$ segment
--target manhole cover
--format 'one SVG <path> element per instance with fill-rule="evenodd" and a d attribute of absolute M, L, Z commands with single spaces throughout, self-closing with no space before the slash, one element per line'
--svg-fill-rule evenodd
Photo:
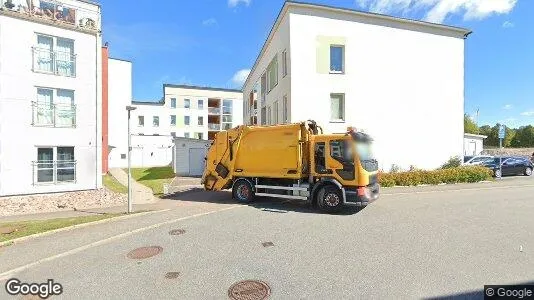
<path fill-rule="evenodd" d="M 270 294 L 270 290 L 269 286 L 265 283 L 261 281 L 251 280 L 247 280 L 236 283 L 230 287 L 228 291 L 228 295 L 231 299 L 238 300 L 263 300 L 268 298 Z"/>
<path fill-rule="evenodd" d="M 173 230 L 172 230 L 168 233 L 171 235 L 181 235 L 187 232 L 183 229 L 175 229 Z"/>
<path fill-rule="evenodd" d="M 274 246 L 274 243 L 272 242 L 264 242 L 262 243 L 263 247 L 270 247 Z"/>
<path fill-rule="evenodd" d="M 168 272 L 167 274 L 166 272 L 165 278 L 168 279 L 175 279 L 179 277 L 180 275 L 180 273 L 178 272 Z"/>
<path fill-rule="evenodd" d="M 127 254 L 127 257 L 131 259 L 144 259 L 152 257 L 159 254 L 163 251 L 163 248 L 159 246 L 151 246 L 149 247 L 143 247 L 135 249 L 131 251 Z"/>

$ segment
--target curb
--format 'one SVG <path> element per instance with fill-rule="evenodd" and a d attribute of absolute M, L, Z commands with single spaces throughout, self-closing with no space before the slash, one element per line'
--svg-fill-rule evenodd
<path fill-rule="evenodd" d="M 0 248 L 3 247 L 12 245 L 28 240 L 50 235 L 61 232 L 69 231 L 80 228 L 88 227 L 94 225 L 102 224 L 107 223 L 114 221 L 118 221 L 133 218 L 138 216 L 142 216 L 169 211 L 171 209 L 164 209 L 162 210 L 150 211 L 146 212 L 138 213 L 110 218 L 102 220 L 90 222 L 74 225 L 53 230 L 26 236 L 2 242 L 0 242 Z"/>

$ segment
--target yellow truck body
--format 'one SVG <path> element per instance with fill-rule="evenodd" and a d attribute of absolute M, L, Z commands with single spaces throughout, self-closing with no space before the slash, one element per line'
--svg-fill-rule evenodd
<path fill-rule="evenodd" d="M 344 205 L 352 203 L 364 206 L 378 198 L 377 163 L 368 153 L 361 153 L 362 145 L 370 146 L 371 138 L 362 133 L 348 132 L 344 134 L 323 135 L 321 128 L 311 121 L 301 123 L 271 126 L 240 126 L 217 134 L 206 156 L 206 164 L 202 182 L 206 190 L 218 191 L 231 188 L 235 199 L 242 202 L 251 202 L 255 195 L 307 201 L 329 211 L 337 211 Z"/>

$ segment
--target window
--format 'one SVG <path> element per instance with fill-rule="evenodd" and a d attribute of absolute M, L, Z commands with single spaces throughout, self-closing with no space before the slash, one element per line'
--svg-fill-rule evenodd
<path fill-rule="evenodd" d="M 232 109 L 233 105 L 232 100 L 223 100 L 223 115 L 231 115 L 232 113 Z"/>
<path fill-rule="evenodd" d="M 352 151 L 350 147 L 350 143 L 348 141 L 342 140 L 336 140 L 330 142 L 330 156 L 335 159 L 341 161 L 352 161 Z"/>
<path fill-rule="evenodd" d="M 287 96 L 286 94 L 283 98 L 283 123 L 289 123 L 288 116 L 288 101 Z"/>
<path fill-rule="evenodd" d="M 278 81 L 278 63 L 277 56 L 275 56 L 269 65 L 267 70 L 268 76 L 268 92 L 269 92 L 277 85 Z"/>
<path fill-rule="evenodd" d="M 159 116 L 153 116 L 153 127 L 159 127 Z"/>
<path fill-rule="evenodd" d="M 171 108 L 176 108 L 176 98 L 171 98 Z"/>
<path fill-rule="evenodd" d="M 138 116 L 138 125 L 139 127 L 143 127 L 144 125 L 144 116 Z"/>
<path fill-rule="evenodd" d="M 232 123 L 232 116 L 233 104 L 232 100 L 223 100 L 223 106 L 222 125 L 222 129 L 225 130 L 231 129 L 233 124 Z"/>
<path fill-rule="evenodd" d="M 275 101 L 273 107 L 273 122 L 274 124 L 278 124 L 278 101 Z"/>
<path fill-rule="evenodd" d="M 184 99 L 184 108 L 188 108 L 189 110 L 190 106 L 190 99 Z"/>
<path fill-rule="evenodd" d="M 203 110 L 204 108 L 204 101 L 201 99 L 199 99 L 198 102 L 198 108 L 199 110 Z"/>
<path fill-rule="evenodd" d="M 56 74 L 56 75 L 74 77 L 75 75 L 75 67 L 76 57 L 74 53 L 74 42 L 73 40 L 49 36 L 43 35 L 37 35 L 37 45 L 33 49 L 33 72 L 42 72 Z"/>
<path fill-rule="evenodd" d="M 128 155 L 124 154 L 119 155 L 121 156 L 121 159 L 125 159 L 128 157 L 126 156 Z"/>
<path fill-rule="evenodd" d="M 331 45 L 330 48 L 330 72 L 333 73 L 343 73 L 344 71 L 344 46 L 338 45 Z"/>
<path fill-rule="evenodd" d="M 203 126 L 204 125 L 203 118 L 204 117 L 200 116 L 198 118 L 198 125 Z"/>
<path fill-rule="evenodd" d="M 203 139 L 203 133 L 195 133 L 195 138 L 198 139 Z"/>
<path fill-rule="evenodd" d="M 171 115 L 170 118 L 170 125 L 172 126 L 176 126 L 176 115 Z"/>
<path fill-rule="evenodd" d="M 331 115 L 330 120 L 336 122 L 342 122 L 345 120 L 344 109 L 344 94 L 331 94 L 331 106 L 330 104 Z"/>
<path fill-rule="evenodd" d="M 190 138 L 190 133 L 189 132 L 185 132 L 184 135 L 185 138 Z"/>
<path fill-rule="evenodd" d="M 267 77 L 266 73 L 264 73 L 261 78 L 261 103 L 263 104 L 265 100 L 265 95 L 267 91 Z"/>
<path fill-rule="evenodd" d="M 317 142 L 315 145 L 314 157 L 315 163 L 315 171 L 320 174 L 325 173 L 326 173 L 326 169 L 325 148 L 325 142 Z"/>
<path fill-rule="evenodd" d="M 171 136 L 174 137 L 176 137 L 176 132 L 171 132 Z"/>
<path fill-rule="evenodd" d="M 190 124 L 190 116 L 184 116 L 184 124 L 187 126 L 191 125 Z"/>
<path fill-rule="evenodd" d="M 283 77 L 285 77 L 288 73 L 288 67 L 287 54 L 287 50 L 284 50 L 282 53 L 282 67 Z"/>
<path fill-rule="evenodd" d="M 269 105 L 267 108 L 267 125 L 271 125 L 272 123 L 271 124 L 272 117 L 271 112 L 271 108 Z"/>
<path fill-rule="evenodd" d="M 74 155 L 74 147 L 41 147 L 37 149 L 37 161 L 34 162 L 34 183 L 49 183 L 72 182 L 76 181 L 76 163 Z"/>
<path fill-rule="evenodd" d="M 267 123 L 266 124 L 267 119 L 265 118 L 267 118 L 266 109 L 264 106 L 262 109 L 261 107 L 261 125 L 266 125 Z"/>
<path fill-rule="evenodd" d="M 32 102 L 33 112 L 33 119 L 32 125 L 37 126 L 66 127 L 76 127 L 76 107 L 74 103 L 74 91 L 69 90 L 42 88 L 37 88 L 37 101 Z"/>

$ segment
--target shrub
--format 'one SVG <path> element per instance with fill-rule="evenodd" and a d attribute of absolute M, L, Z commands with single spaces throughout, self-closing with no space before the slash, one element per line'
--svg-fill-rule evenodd
<path fill-rule="evenodd" d="M 390 173 L 397 173 L 401 171 L 401 170 L 400 166 L 396 165 L 397 164 L 392 164 L 390 171 Z"/>
<path fill-rule="evenodd" d="M 388 173 L 379 172 L 379 183 L 384 187 L 399 186 L 412 186 L 424 184 L 435 185 L 443 183 L 451 184 L 452 183 L 467 183 L 478 182 L 491 179 L 492 177 L 492 172 L 487 168 L 480 166 L 461 166 L 430 171 L 422 170 L 417 170 L 404 172 Z"/>
<path fill-rule="evenodd" d="M 462 163 L 462 159 L 460 157 L 456 156 L 457 157 L 452 157 L 446 162 L 441 166 L 441 169 L 446 169 L 460 167 Z"/>

